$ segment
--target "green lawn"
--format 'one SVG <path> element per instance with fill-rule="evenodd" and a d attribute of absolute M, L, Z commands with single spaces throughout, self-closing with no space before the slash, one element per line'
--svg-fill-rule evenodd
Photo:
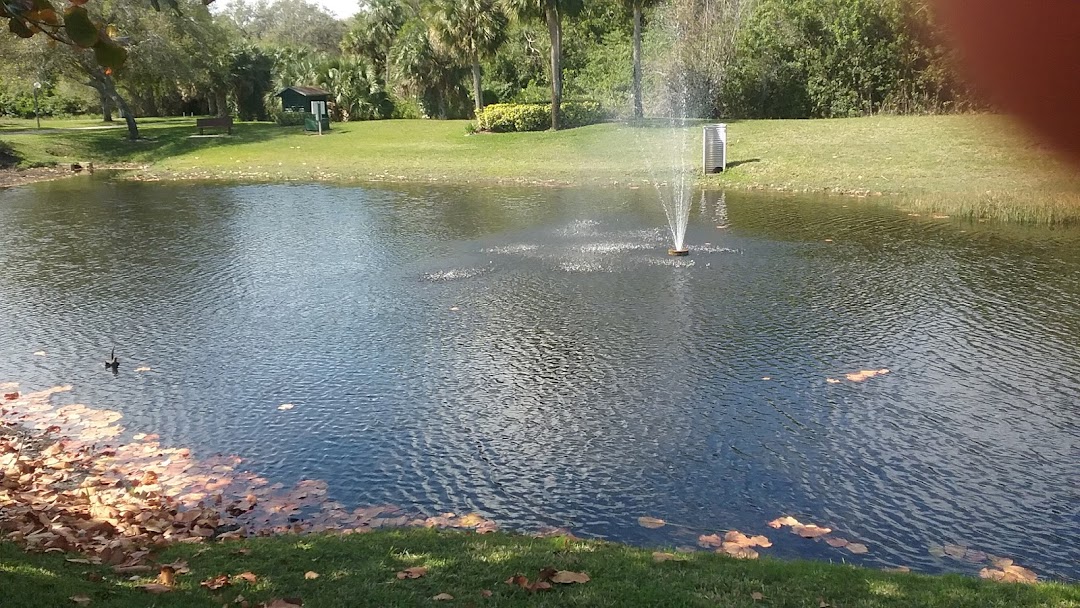
<path fill-rule="evenodd" d="M 145 141 L 125 142 L 123 129 L 26 132 L 32 121 L 0 121 L 0 135 L 30 164 L 92 160 L 102 163 L 136 163 L 148 165 L 145 176 L 255 180 L 404 181 L 626 185 L 669 173 L 650 169 L 669 165 L 680 154 L 694 168 L 700 164 L 700 123 L 688 128 L 685 147 L 674 145 L 684 134 L 663 127 L 605 124 L 557 132 L 466 135 L 464 121 L 400 120 L 334 124 L 332 132 L 320 137 L 264 123 L 239 123 L 232 137 L 194 138 L 193 118 L 141 119 Z M 917 210 L 1036 222 L 1070 222 L 1080 220 L 1080 171 L 1062 164 L 1005 118 L 986 115 L 879 117 L 827 120 L 734 121 L 729 127 L 731 169 L 723 175 L 702 177 L 703 185 L 868 195 L 899 194 L 889 200 Z M 43 127 L 63 127 L 64 121 L 47 121 Z M 72 121 L 72 125 L 85 127 L 94 121 Z"/>
<path fill-rule="evenodd" d="M 820 562 L 734 559 L 706 552 L 688 554 L 685 561 L 654 562 L 649 550 L 602 542 L 530 537 L 500 533 L 485 535 L 417 529 L 399 529 L 347 536 L 283 536 L 205 545 L 176 544 L 156 557 L 161 564 L 184 559 L 192 572 L 176 576 L 175 591 L 153 596 L 135 586 L 153 580 L 154 573 L 132 581 L 104 567 L 66 562 L 63 555 L 26 554 L 10 543 L 0 543 L 0 583 L 4 606 L 31 607 L 76 606 L 69 598 L 84 595 L 93 607 L 237 606 L 240 594 L 253 605 L 278 598 L 299 597 L 307 608 L 357 606 L 585 606 L 820 607 L 823 602 L 833 608 L 911 607 L 1020 607 L 1075 608 L 1080 606 L 1080 587 L 1049 583 L 1031 585 L 994 583 L 957 575 L 939 576 L 891 573 Z M 545 567 L 587 573 L 591 581 L 533 593 L 504 583 L 518 572 L 532 579 Z M 234 576 L 247 570 L 257 577 L 253 583 L 233 579 L 233 584 L 212 592 L 199 583 L 222 574 Z M 395 573 L 417 565 L 428 569 L 421 578 L 400 580 Z M 445 592 L 455 599 L 439 602 L 430 599 Z M 317 578 L 304 578 L 308 571 L 319 574 Z"/>

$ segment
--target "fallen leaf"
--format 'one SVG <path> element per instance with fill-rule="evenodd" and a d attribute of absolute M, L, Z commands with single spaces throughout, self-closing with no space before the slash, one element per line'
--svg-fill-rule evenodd
<path fill-rule="evenodd" d="M 82 558 L 68 558 L 64 560 L 70 563 L 85 564 L 89 564 L 93 563 L 88 559 Z"/>
<path fill-rule="evenodd" d="M 234 577 L 235 579 L 239 579 L 247 582 L 253 584 L 257 582 L 257 576 L 253 573 L 249 571 L 244 572 L 239 574 Z"/>
<path fill-rule="evenodd" d="M 849 541 L 843 538 L 837 537 L 828 537 L 824 539 L 828 545 L 835 548 L 839 548 L 847 546 L 849 543 Z"/>
<path fill-rule="evenodd" d="M 640 526 L 651 529 L 654 529 L 662 527 L 666 525 L 665 520 L 646 516 L 638 517 L 638 522 Z"/>
<path fill-rule="evenodd" d="M 710 535 L 700 535 L 698 539 L 698 545 L 705 547 L 719 547 L 723 545 L 723 540 L 718 534 L 712 534 Z"/>
<path fill-rule="evenodd" d="M 946 555 L 955 559 L 962 559 L 967 552 L 967 548 L 964 546 L 952 544 L 945 544 L 943 548 L 945 555 Z"/>
<path fill-rule="evenodd" d="M 832 532 L 832 528 L 822 527 L 813 524 L 806 525 L 798 525 L 792 526 L 792 531 L 803 538 L 816 538 Z"/>
<path fill-rule="evenodd" d="M 768 522 L 769 526 L 775 529 L 778 529 L 784 526 L 797 526 L 802 524 L 798 520 L 790 516 L 784 516 Z"/>
<path fill-rule="evenodd" d="M 427 571 L 427 567 L 411 567 L 397 573 L 397 578 L 401 580 L 408 579 L 416 579 L 425 575 Z"/>
<path fill-rule="evenodd" d="M 652 555 L 653 561 L 657 563 L 667 561 L 686 561 L 685 555 L 663 552 L 653 552 Z"/>
<path fill-rule="evenodd" d="M 737 559 L 756 559 L 760 556 L 755 550 L 749 547 L 733 543 L 726 543 L 716 552 L 721 552 Z"/>
<path fill-rule="evenodd" d="M 480 593 L 482 597 L 488 598 L 492 596 L 493 592 L 490 590 L 485 589 L 480 591 Z"/>
<path fill-rule="evenodd" d="M 7 400 L 15 400 L 19 398 L 21 393 L 17 392 L 13 392 L 11 393 L 5 393 L 4 395 L 4 399 Z"/>
<path fill-rule="evenodd" d="M 222 574 L 217 576 L 204 580 L 199 584 L 202 586 L 212 590 L 216 590 L 231 584 L 229 575 Z"/>
<path fill-rule="evenodd" d="M 320 575 L 316 572 L 312 571 L 307 571 L 303 577 L 307 580 L 313 580 L 319 578 Z"/>
<path fill-rule="evenodd" d="M 867 546 L 861 543 L 850 543 L 845 547 L 854 554 L 864 554 L 868 552 Z"/>
<path fill-rule="evenodd" d="M 563 571 L 561 570 L 554 573 L 550 580 L 555 583 L 562 584 L 587 583 L 591 578 L 586 574 L 582 572 Z"/>
<path fill-rule="evenodd" d="M 85 595 L 76 595 L 68 598 L 73 602 L 80 605 L 86 605 L 91 602 L 91 598 Z"/>
<path fill-rule="evenodd" d="M 830 604 L 824 600 L 825 599 L 818 597 L 819 603 L 818 608 L 829 608 Z"/>
<path fill-rule="evenodd" d="M 433 600 L 438 601 L 443 601 L 452 600 L 455 598 L 451 594 L 445 593 L 441 593 L 432 597 Z"/>
<path fill-rule="evenodd" d="M 276 408 L 279 410 L 284 411 L 292 409 L 296 406 L 295 405 L 291 403 L 283 403 Z"/>
<path fill-rule="evenodd" d="M 751 598 L 756 601 L 760 601 L 765 599 L 765 596 L 760 592 L 756 592 L 756 591 L 751 593 Z"/>
<path fill-rule="evenodd" d="M 158 583 L 145 583 L 136 587 L 147 592 L 157 594 L 169 592 L 173 590 L 173 588 L 169 586 Z"/>

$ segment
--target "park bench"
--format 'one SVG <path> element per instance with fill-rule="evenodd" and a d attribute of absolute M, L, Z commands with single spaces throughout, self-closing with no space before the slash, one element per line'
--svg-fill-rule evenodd
<path fill-rule="evenodd" d="M 232 116 L 220 116 L 222 117 L 202 118 L 196 118 L 196 125 L 200 134 L 202 136 L 204 128 L 226 128 L 229 135 L 231 135 L 231 131 L 233 124 Z"/>

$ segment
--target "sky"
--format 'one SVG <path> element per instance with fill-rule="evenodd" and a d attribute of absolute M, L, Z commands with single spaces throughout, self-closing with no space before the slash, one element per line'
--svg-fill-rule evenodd
<path fill-rule="evenodd" d="M 323 7 L 329 12 L 340 18 L 348 18 L 355 14 L 358 10 L 359 4 L 359 0 L 308 0 Z M 219 10 L 223 9 L 231 4 L 231 0 L 217 0 L 210 5 L 212 9 L 216 8 Z"/>

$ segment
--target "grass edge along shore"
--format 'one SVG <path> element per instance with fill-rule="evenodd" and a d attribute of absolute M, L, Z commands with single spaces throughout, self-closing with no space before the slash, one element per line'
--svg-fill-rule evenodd
<path fill-rule="evenodd" d="M 702 550 L 658 563 L 651 550 L 614 543 L 557 536 L 540 538 L 503 532 L 487 534 L 402 527 L 357 534 L 282 535 L 223 542 L 169 545 L 154 556 L 159 564 L 184 564 L 170 591 L 154 595 L 139 586 L 158 581 L 158 570 L 139 574 L 117 574 L 108 566 L 80 563 L 58 553 L 26 553 L 11 543 L 0 541 L 0 586 L 4 591 L 4 606 L 27 608 L 83 605 L 104 607 L 187 606 L 256 606 L 285 598 L 298 598 L 306 608 L 356 606 L 679 606 L 876 608 L 949 607 L 1007 608 L 1024 607 L 1073 608 L 1080 606 L 1080 586 L 1054 582 L 1028 584 L 992 582 L 955 574 L 935 575 L 887 572 L 841 564 L 801 560 L 740 560 Z M 506 581 L 521 573 L 532 585 L 545 567 L 587 574 L 589 581 L 534 591 Z M 424 569 L 417 578 L 397 576 L 411 567 Z M 200 583 L 216 579 L 228 582 L 215 589 Z"/>
<path fill-rule="evenodd" d="M 585 185 L 624 187 L 643 184 L 654 175 L 663 180 L 681 132 L 651 123 L 632 124 L 610 123 L 556 132 L 465 135 L 465 121 L 402 120 L 338 123 L 322 138 L 266 123 L 240 123 L 231 136 L 197 138 L 192 118 L 142 119 L 142 141 L 126 142 L 123 128 L 85 129 L 93 120 L 47 120 L 42 131 L 32 130 L 30 121 L 0 121 L 0 136 L 29 167 L 91 160 L 100 165 L 141 166 L 131 179 L 200 179 L 254 182 L 374 182 L 391 181 L 454 184 Z M 1029 138 L 1012 120 L 1001 116 L 968 114 L 936 116 L 881 116 L 841 119 L 732 121 L 729 125 L 729 169 L 725 174 L 700 177 L 702 187 L 853 195 L 881 201 L 914 212 L 947 214 L 955 217 L 1039 224 L 1080 223 L 1080 172 Z M 694 168 L 700 165 L 700 124 L 693 124 L 686 133 L 685 162 Z"/>

